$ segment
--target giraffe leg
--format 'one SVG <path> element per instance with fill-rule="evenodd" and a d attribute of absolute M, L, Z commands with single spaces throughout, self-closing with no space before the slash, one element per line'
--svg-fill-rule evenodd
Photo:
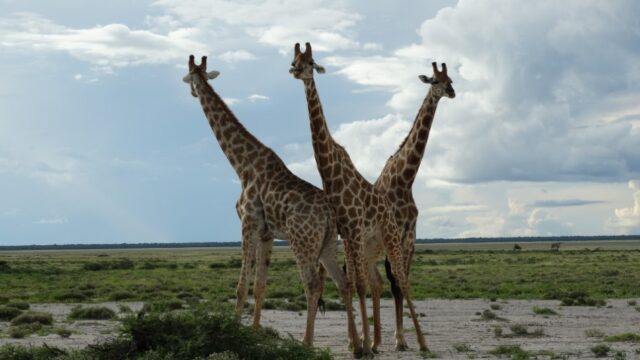
<path fill-rule="evenodd" d="M 371 349 L 371 340 L 369 332 L 369 327 L 367 313 L 366 299 L 368 284 L 368 262 L 365 256 L 365 240 L 361 234 L 358 234 L 354 239 L 355 254 L 355 258 L 359 260 L 355 262 L 355 274 L 356 290 L 358 294 L 359 300 L 362 330 L 362 353 L 365 358 L 373 358 L 374 355 Z"/>
<path fill-rule="evenodd" d="M 428 351 L 423 333 L 422 333 L 420 324 L 417 317 L 413 303 L 410 296 L 410 288 L 406 272 L 407 268 L 401 253 L 398 248 L 396 251 L 391 251 L 388 255 L 391 266 L 391 270 L 398 283 L 398 285 L 407 303 L 416 333 L 420 349 L 420 351 Z"/>
<path fill-rule="evenodd" d="M 403 314 L 403 298 L 402 293 L 391 270 L 391 265 L 387 257 L 385 259 L 385 271 L 390 283 L 391 290 L 394 300 L 394 305 L 396 325 L 395 336 L 395 351 L 405 351 L 410 350 L 404 337 Z"/>
<path fill-rule="evenodd" d="M 251 272 L 255 255 L 256 245 L 259 240 L 258 236 L 254 236 L 248 225 L 243 224 L 242 256 L 242 262 L 239 280 L 236 290 L 236 312 L 239 316 L 242 314 L 248 291 L 247 282 Z"/>
<path fill-rule="evenodd" d="M 336 255 L 336 245 L 334 239 L 332 244 L 327 244 L 323 250 L 321 255 L 320 260 L 329 275 L 335 283 L 340 293 L 347 315 L 347 329 L 349 341 L 354 350 L 354 354 L 356 357 L 361 356 L 362 350 L 358 336 L 354 318 L 352 302 L 352 286 L 349 280 L 349 275 L 342 272 L 337 262 Z"/>
<path fill-rule="evenodd" d="M 379 272 L 375 264 L 375 259 L 369 259 L 369 279 L 371 291 L 372 303 L 373 316 L 374 330 L 372 350 L 374 353 L 378 353 L 377 349 L 381 342 L 381 330 L 380 307 L 380 303 L 382 284 L 382 280 Z"/>
<path fill-rule="evenodd" d="M 321 275 L 324 271 L 318 269 L 317 257 L 311 254 L 318 254 L 319 251 L 307 251 L 310 249 L 302 249 L 299 245 L 301 242 L 291 239 L 291 248 L 294 254 L 304 287 L 307 303 L 307 317 L 305 333 L 302 342 L 308 345 L 312 345 L 313 341 L 315 320 L 318 308 L 318 301 L 320 298 L 323 287 Z M 317 246 L 321 246 L 320 241 Z"/>
<path fill-rule="evenodd" d="M 256 267 L 256 271 L 254 283 L 254 289 L 253 293 L 255 306 L 254 305 L 253 326 L 256 327 L 260 326 L 261 311 L 265 293 L 268 268 L 270 261 L 273 244 L 273 238 L 265 238 L 258 242 L 257 246 Z"/>

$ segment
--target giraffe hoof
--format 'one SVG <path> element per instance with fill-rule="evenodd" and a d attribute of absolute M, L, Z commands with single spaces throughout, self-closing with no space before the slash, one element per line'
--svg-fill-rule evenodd
<path fill-rule="evenodd" d="M 408 351 L 409 349 L 408 345 L 405 343 L 398 343 L 400 344 L 396 344 L 395 349 L 397 351 Z"/>
<path fill-rule="evenodd" d="M 356 359 L 361 359 L 363 356 L 363 350 L 361 349 L 357 349 L 359 350 L 353 350 L 353 357 Z"/>

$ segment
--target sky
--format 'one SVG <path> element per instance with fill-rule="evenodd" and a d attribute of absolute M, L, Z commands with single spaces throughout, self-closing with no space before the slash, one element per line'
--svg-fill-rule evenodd
<path fill-rule="evenodd" d="M 339 143 L 344 144 L 358 170 L 372 183 L 407 134 L 429 87 L 418 80 L 420 74 L 431 75 L 431 61 L 446 62 L 457 97 L 440 101 L 421 168 L 413 189 L 419 212 L 417 238 L 457 237 L 640 234 L 640 2 L 633 0 L 591 1 L 450 0 L 387 2 L 295 0 L 117 0 L 106 2 L 23 0 L 0 0 L 0 245 L 102 243 L 240 241 L 240 226 L 234 206 L 240 191 L 239 180 L 215 141 L 199 104 L 182 81 L 189 54 L 209 56 L 208 66 L 222 74 L 210 82 L 250 132 L 276 151 L 295 174 L 320 186 L 313 156 L 303 85 L 288 73 L 294 42 L 312 42 L 315 60 L 328 71 L 315 78 L 330 129 Z"/>

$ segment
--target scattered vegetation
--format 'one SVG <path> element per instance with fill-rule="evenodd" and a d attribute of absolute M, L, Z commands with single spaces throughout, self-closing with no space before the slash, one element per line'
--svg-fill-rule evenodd
<path fill-rule="evenodd" d="M 0 321 L 10 321 L 19 315 L 23 313 L 21 310 L 17 308 L 8 306 L 0 306 Z"/>
<path fill-rule="evenodd" d="M 500 321 L 508 321 L 504 318 L 500 317 L 492 311 L 488 309 L 486 309 L 481 313 L 480 314 L 481 320 L 489 321 L 493 320 Z"/>
<path fill-rule="evenodd" d="M 52 315 L 48 313 L 38 312 L 28 311 L 30 312 L 25 312 L 11 320 L 11 324 L 14 325 L 29 324 L 38 323 L 42 325 L 50 325 L 53 323 L 53 319 Z"/>
<path fill-rule="evenodd" d="M 493 303 L 495 304 L 490 304 L 490 308 L 493 310 L 501 310 L 502 308 L 503 307 L 499 304 Z"/>
<path fill-rule="evenodd" d="M 471 352 L 472 350 L 469 344 L 465 343 L 454 343 L 453 346 L 454 350 L 455 350 L 460 353 L 462 353 Z"/>
<path fill-rule="evenodd" d="M 427 351 L 421 351 L 420 354 L 421 358 L 424 359 L 434 359 L 438 358 L 438 354 L 434 352 L 429 350 Z"/>
<path fill-rule="evenodd" d="M 514 360 L 523 360 L 530 359 L 533 353 L 524 350 L 518 345 L 500 345 L 495 348 L 488 353 L 499 357 L 508 356 Z"/>
<path fill-rule="evenodd" d="M 242 325 L 239 319 L 228 309 L 197 308 L 178 312 L 163 313 L 159 312 L 143 312 L 127 317 L 123 322 L 121 337 L 81 350 L 63 350 L 46 346 L 40 347 L 26 347 L 11 345 L 0 346 L 0 360 L 18 359 L 23 360 L 77 360 L 81 359 L 114 360 L 136 359 L 147 360 L 183 359 L 217 360 L 224 359 L 331 359 L 330 354 L 326 351 L 319 350 L 306 346 L 295 340 L 279 336 L 277 332 L 269 328 L 257 329 Z"/>
<path fill-rule="evenodd" d="M 604 341 L 611 342 L 631 342 L 640 343 L 640 334 L 634 333 L 621 333 L 623 334 L 614 335 L 605 337 Z"/>
<path fill-rule="evenodd" d="M 542 307 L 534 306 L 532 310 L 534 314 L 541 315 L 558 315 L 558 313 L 554 310 L 546 307 Z"/>
<path fill-rule="evenodd" d="M 608 356 L 608 355 L 611 350 L 611 348 L 607 345 L 603 344 L 599 344 L 592 347 L 591 348 L 592 353 L 597 357 L 604 357 Z"/>
<path fill-rule="evenodd" d="M 108 320 L 116 318 L 116 313 L 112 310 L 106 307 L 100 306 L 102 307 L 74 307 L 68 316 L 69 319 L 74 320 Z"/>
<path fill-rule="evenodd" d="M 546 294 L 545 299 L 560 299 L 563 306 L 605 306 L 606 302 L 601 299 L 594 299 L 590 296 L 584 291 L 574 291 L 570 292 L 553 292 Z"/>
<path fill-rule="evenodd" d="M 587 329 L 584 331 L 585 335 L 586 336 L 592 338 L 602 338 L 606 335 L 601 330 L 595 329 Z"/>
<path fill-rule="evenodd" d="M 513 324 L 509 326 L 511 331 L 510 337 L 536 337 L 543 336 L 545 331 L 540 327 L 535 328 L 533 331 L 529 331 L 526 325 L 522 324 Z"/>
<path fill-rule="evenodd" d="M 637 305 L 637 301 L 635 300 L 629 300 L 628 299 L 627 304 L 631 306 L 635 306 Z"/>

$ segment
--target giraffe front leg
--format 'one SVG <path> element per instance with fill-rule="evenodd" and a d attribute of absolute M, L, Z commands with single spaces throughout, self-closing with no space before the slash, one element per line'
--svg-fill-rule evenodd
<path fill-rule="evenodd" d="M 394 305 L 396 326 L 395 335 L 395 351 L 407 351 L 409 348 L 404 335 L 403 316 L 403 298 L 402 293 L 391 270 L 391 265 L 387 257 L 385 260 L 385 271 L 390 283 L 391 292 L 394 300 Z"/>
<path fill-rule="evenodd" d="M 378 348 L 381 343 L 381 330 L 380 307 L 380 301 L 382 289 L 382 280 L 379 272 L 375 264 L 375 259 L 369 259 L 369 278 L 371 291 L 373 318 L 374 328 L 373 343 L 371 348 L 373 353 L 378 353 Z"/>
<path fill-rule="evenodd" d="M 254 304 L 253 327 L 259 327 L 260 325 L 262 304 L 263 304 L 266 286 L 268 269 L 270 262 L 273 244 L 273 238 L 263 238 L 257 245 L 256 267 L 256 271 L 254 283 L 254 289 L 253 293 L 254 299 Z"/>
<path fill-rule="evenodd" d="M 406 275 L 406 267 L 402 256 L 399 251 L 389 256 L 392 272 L 397 281 L 403 296 L 406 300 L 416 333 L 420 351 L 428 351 L 428 350 L 424 336 L 421 330 L 421 326 L 418 320 L 417 315 L 410 294 L 410 288 L 407 276 Z"/>
<path fill-rule="evenodd" d="M 243 223 L 243 227 L 242 232 L 243 232 L 242 247 L 242 264 L 238 284 L 236 290 L 236 304 L 235 309 L 238 316 L 241 316 L 243 311 L 248 291 L 247 281 L 248 281 L 252 269 L 252 265 L 255 257 L 256 245 L 259 239 L 252 230 L 250 224 Z"/>

